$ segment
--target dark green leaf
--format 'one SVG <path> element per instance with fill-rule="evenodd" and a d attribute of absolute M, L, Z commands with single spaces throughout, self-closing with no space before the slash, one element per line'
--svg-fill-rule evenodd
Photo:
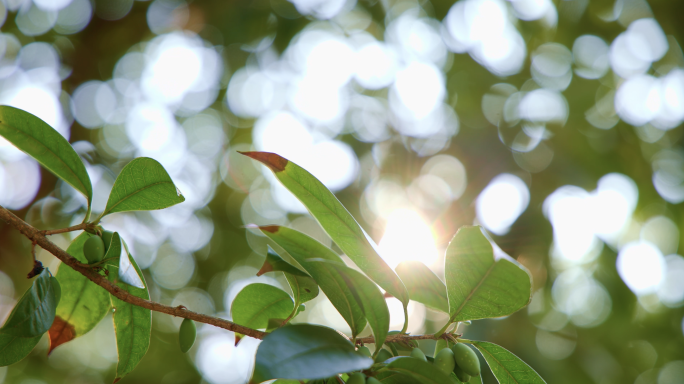
<path fill-rule="evenodd" d="M 141 157 L 133 160 L 122 169 L 113 186 L 104 211 L 100 217 L 116 212 L 163 209 L 185 201 L 184 197 L 176 187 L 163 166 L 155 160 L 150 158 Z"/>
<path fill-rule="evenodd" d="M 50 351 L 62 344 L 85 334 L 92 329 L 108 312 L 111 304 L 108 292 L 66 265 L 62 264 L 59 269 L 56 277 L 61 287 L 62 294 L 61 299 L 57 307 L 55 320 L 49 331 L 50 341 Z M 82 263 L 88 263 L 83 253 L 83 245 L 88 238 L 94 235 L 84 232 L 74 239 L 66 251 Z"/>
<path fill-rule="evenodd" d="M 386 367 L 386 369 L 391 372 L 396 372 L 410 377 L 423 384 L 441 384 L 456 383 L 452 379 L 430 363 L 415 358 L 407 357 L 401 357 L 393 359 Z"/>
<path fill-rule="evenodd" d="M 344 207 L 330 190 L 311 174 L 296 164 L 276 154 L 264 152 L 244 152 L 243 154 L 261 162 L 270 168 L 281 183 L 299 199 L 343 252 L 366 274 L 375 282 L 392 295 L 400 300 L 406 306 L 409 300 L 408 294 L 400 279 L 379 255 L 373 242 L 353 217 Z"/>
<path fill-rule="evenodd" d="M 0 135 L 35 159 L 44 167 L 63 180 L 85 196 L 89 206 L 92 199 L 92 186 L 89 176 L 81 159 L 65 138 L 41 119 L 25 111 L 12 107 L 2 105 L 0 109 Z"/>
<path fill-rule="evenodd" d="M 7 366 L 18 362 L 27 356 L 33 349 L 41 339 L 42 335 L 29 338 L 24 338 L 10 334 L 0 334 L 0 366 Z"/>
<path fill-rule="evenodd" d="M 461 227 L 447 248 L 445 264 L 445 276 L 448 293 L 451 322 L 506 316 L 511 314 L 527 305 L 531 297 L 531 277 L 525 268 L 497 248 L 496 256 L 492 244 L 479 226 Z"/>
<path fill-rule="evenodd" d="M 114 309 L 113 319 L 118 355 L 118 362 L 115 382 L 133 370 L 145 355 L 150 345 L 152 316 L 151 310 L 128 303 L 110 295 L 111 304 Z M 132 295 L 147 300 L 151 297 L 143 281 L 144 288 L 139 288 L 118 280 L 115 284 Z M 116 254 L 121 252 L 122 240 L 119 239 L 119 234 L 115 232 L 108 252 L 112 251 Z M 137 274 L 143 276 L 133 257 L 128 252 L 124 245 L 123 249 Z M 107 265 L 110 275 L 118 276 L 118 266 Z"/>
<path fill-rule="evenodd" d="M 10 314 L 8 319 L 0 330 L 0 333 L 12 335 L 25 338 L 32 338 L 41 335 L 49 330 L 54 320 L 57 303 L 56 292 L 53 286 L 51 276 L 47 267 L 42 273 L 35 278 L 30 289 L 26 292 L 18 302 Z"/>
<path fill-rule="evenodd" d="M 327 378 L 336 374 L 369 368 L 373 363 L 372 359 L 357 353 L 351 342 L 332 329 L 322 326 L 307 324 L 295 324 L 280 328 L 267 335 L 259 345 L 256 356 L 255 369 L 252 382 L 257 383 L 272 379 L 318 379 Z"/>
<path fill-rule="evenodd" d="M 387 336 L 390 323 L 390 314 L 383 294 L 374 283 L 361 273 L 342 264 L 328 260 L 314 259 L 309 262 L 321 264 L 331 269 L 335 273 L 339 274 L 362 309 L 367 320 L 372 330 L 375 340 L 376 349 L 379 350 L 382 346 Z"/>
<path fill-rule="evenodd" d="M 444 312 L 449 314 L 449 307 L 446 288 L 445 284 L 424 264 L 418 261 L 403 261 L 396 268 L 396 272 L 402 280 L 406 287 L 409 293 L 410 299 L 424 304 L 430 308 Z"/>
<path fill-rule="evenodd" d="M 461 340 L 475 346 L 481 353 L 500 384 L 545 384 L 545 382 L 537 372 L 519 358 L 501 346 L 487 342 L 479 341 Z"/>
<path fill-rule="evenodd" d="M 267 284 L 255 283 L 247 286 L 240 291 L 231 304 L 231 314 L 235 323 L 257 329 L 267 328 L 269 319 L 274 318 L 285 319 L 293 312 L 294 306 L 293 300 L 287 293 L 280 289 Z"/>
<path fill-rule="evenodd" d="M 354 336 L 362 332 L 367 323 L 362 309 L 344 280 L 331 269 L 318 263 L 312 263 L 307 260 L 319 258 L 343 264 L 342 259 L 334 252 L 316 240 L 298 231 L 289 228 L 277 226 L 260 227 L 266 235 L 282 248 L 309 273 L 348 324 Z"/>

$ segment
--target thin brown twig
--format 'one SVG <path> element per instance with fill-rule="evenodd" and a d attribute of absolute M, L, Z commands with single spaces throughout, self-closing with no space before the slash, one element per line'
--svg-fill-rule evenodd
<path fill-rule="evenodd" d="M 267 333 L 237 324 L 227 320 L 190 311 L 183 306 L 172 307 L 135 296 L 113 284 L 105 277 L 94 271 L 92 266 L 80 262 L 65 251 L 50 241 L 45 235 L 45 231 L 40 231 L 24 221 L 5 208 L 0 205 L 0 218 L 19 231 L 32 242 L 33 246 L 38 245 L 56 257 L 67 265 L 107 291 L 114 296 L 125 302 L 144 308 L 178 317 L 187 318 L 199 322 L 208 324 L 257 339 L 263 339 Z M 399 342 L 413 340 L 421 340 L 436 339 L 434 335 L 417 335 L 398 334 L 387 336 L 386 342 Z M 356 343 L 375 343 L 374 336 L 355 339 Z M 90 224 L 86 223 L 81 225 L 84 229 Z"/>
<path fill-rule="evenodd" d="M 65 228 L 52 230 L 46 230 L 40 231 L 41 234 L 45 236 L 50 235 L 63 233 L 81 230 L 85 230 L 87 226 L 87 223 L 82 223 L 80 224 Z"/>

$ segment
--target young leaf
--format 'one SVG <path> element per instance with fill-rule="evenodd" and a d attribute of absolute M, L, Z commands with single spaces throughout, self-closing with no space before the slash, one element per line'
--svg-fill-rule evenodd
<path fill-rule="evenodd" d="M 281 183 L 301 201 L 332 239 L 357 266 L 374 281 L 389 293 L 400 300 L 406 308 L 409 298 L 406 289 L 399 278 L 379 255 L 371 239 L 330 190 L 311 174 L 296 164 L 276 154 L 265 152 L 243 152 L 242 154 L 261 162 L 270 168 Z"/>
<path fill-rule="evenodd" d="M 11 365 L 25 358 L 30 353 L 40 340 L 43 334 L 29 338 L 25 338 L 10 334 L 0 334 L 0 367 Z"/>
<path fill-rule="evenodd" d="M 267 248 L 267 257 L 263 265 L 257 274 L 258 277 L 265 273 L 273 271 L 278 271 L 283 272 L 291 288 L 296 303 L 304 303 L 311 300 L 317 296 L 319 292 L 318 286 L 312 278 L 307 274 L 284 260 L 268 245 Z"/>
<path fill-rule="evenodd" d="M 441 384 L 458 383 L 451 378 L 436 367 L 430 363 L 416 358 L 406 357 L 401 357 L 393 359 L 393 360 L 384 368 L 391 372 L 395 372 L 409 377 L 423 384 Z"/>
<path fill-rule="evenodd" d="M 402 280 L 406 287 L 409 293 L 410 299 L 424 304 L 430 308 L 444 312 L 449 314 L 449 307 L 446 286 L 426 265 L 418 261 L 403 261 L 396 268 L 396 272 Z"/>
<path fill-rule="evenodd" d="M 480 341 L 461 340 L 471 344 L 477 348 L 483 356 L 499 383 L 504 384 L 546 384 L 539 374 L 522 360 L 501 346 L 492 343 Z"/>
<path fill-rule="evenodd" d="M 156 210 L 166 208 L 185 201 L 184 197 L 176 187 L 168 174 L 162 165 L 154 159 L 141 157 L 133 160 L 123 168 L 115 181 L 104 211 L 100 217 L 116 212 L 143 210 Z"/>
<path fill-rule="evenodd" d="M 265 273 L 273 271 L 278 271 L 287 273 L 298 276 L 308 277 L 308 274 L 300 270 L 296 267 L 290 264 L 284 260 L 269 246 L 267 246 L 267 257 L 257 275 L 260 276 Z"/>
<path fill-rule="evenodd" d="M 366 326 L 366 319 L 362 309 L 353 294 L 339 274 L 335 273 L 329 268 L 318 263 L 314 263 L 307 260 L 318 258 L 344 264 L 341 258 L 334 252 L 316 240 L 298 231 L 289 228 L 277 226 L 259 227 L 264 234 L 285 250 L 288 254 L 308 272 L 348 324 L 353 335 L 358 335 Z"/>
<path fill-rule="evenodd" d="M 231 304 L 231 314 L 235 323 L 257 329 L 263 328 L 267 328 L 269 319 L 274 318 L 280 318 L 285 319 L 293 312 L 294 304 L 291 297 L 284 291 L 271 285 L 259 283 L 254 283 L 247 286 L 240 291 Z"/>
<path fill-rule="evenodd" d="M 31 338 L 39 336 L 48 331 L 54 321 L 57 302 L 56 293 L 52 283 L 51 276 L 47 267 L 33 282 L 32 286 L 21 298 L 12 311 L 8 319 L 0 330 L 0 333 L 12 335 L 24 338 Z"/>
<path fill-rule="evenodd" d="M 259 345 L 256 355 L 255 369 L 251 382 L 255 384 L 272 379 L 324 379 L 336 374 L 369 368 L 373 363 L 372 359 L 356 352 L 352 343 L 333 329 L 321 326 L 308 324 L 294 324 L 289 326 L 280 328 L 267 335 Z"/>
<path fill-rule="evenodd" d="M 506 316 L 511 314 L 527 305 L 531 296 L 531 278 L 526 269 L 497 248 L 496 256 L 493 247 L 480 226 L 461 227 L 447 248 L 445 263 L 445 275 L 448 294 L 451 322 Z"/>
<path fill-rule="evenodd" d="M 110 308 L 110 300 L 108 292 L 91 281 L 84 276 L 65 265 L 61 265 L 56 276 L 61 288 L 61 299 L 57 307 L 55 320 L 48 332 L 50 339 L 50 352 L 58 346 L 75 338 L 83 335 L 95 327 L 100 320 L 107 314 Z M 94 235 L 84 232 L 73 240 L 67 250 L 68 253 L 82 263 L 88 263 L 83 253 L 83 245 L 88 238 Z"/>
<path fill-rule="evenodd" d="M 135 368 L 145 355 L 150 345 L 152 316 L 151 310 L 136 306 L 121 300 L 110 294 L 111 304 L 114 309 L 113 319 L 118 355 L 118 361 L 115 383 Z M 137 276 L 143 276 L 133 257 L 129 254 L 126 246 L 121 247 L 122 239 L 120 240 L 119 235 L 115 231 L 108 253 L 112 250 L 116 253 L 118 247 L 123 258 L 122 248 L 130 262 L 133 270 Z M 116 285 L 134 296 L 149 300 L 149 292 L 142 281 L 143 289 L 123 282 L 119 280 Z M 107 265 L 109 272 L 115 276 L 119 275 L 116 266 Z"/>
<path fill-rule="evenodd" d="M 81 159 L 65 138 L 41 119 L 25 111 L 13 107 L 2 105 L 0 109 L 0 135 L 35 159 L 44 167 L 63 180 L 85 196 L 89 207 L 92 199 L 92 186 L 89 176 Z"/>
<path fill-rule="evenodd" d="M 361 273 L 342 264 L 330 261 L 318 259 L 314 259 L 309 262 L 321 264 L 322 267 L 331 269 L 333 273 L 339 274 L 361 307 L 374 335 L 376 350 L 381 348 L 387 336 L 390 323 L 390 314 L 383 294 L 374 283 Z"/>

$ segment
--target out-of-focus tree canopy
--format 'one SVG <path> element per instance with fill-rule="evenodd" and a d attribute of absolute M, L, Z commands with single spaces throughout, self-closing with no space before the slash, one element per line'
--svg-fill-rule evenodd
<path fill-rule="evenodd" d="M 391 267 L 404 260 L 421 260 L 442 277 L 445 246 L 461 225 L 480 223 L 503 249 L 532 271 L 535 294 L 528 308 L 502 320 L 484 320 L 461 326 L 466 338 L 494 341 L 523 358 L 550 383 L 598 383 L 674 384 L 684 382 L 684 257 L 679 256 L 684 220 L 684 149 L 682 143 L 684 112 L 684 2 L 664 0 L 472 0 L 448 1 L 379 0 L 194 0 L 0 0 L 0 101 L 38 115 L 70 140 L 85 162 L 95 190 L 94 212 L 101 213 L 116 175 L 134 156 L 146 156 L 161 161 L 187 200 L 169 210 L 107 216 L 102 225 L 123 235 L 148 281 L 153 301 L 229 317 L 231 301 L 251 281 L 286 287 L 284 280 L 256 273 L 266 254 L 267 239 L 244 224 L 288 224 L 331 246 L 331 241 L 304 209 L 267 171 L 236 152 L 242 150 L 274 151 L 308 169 L 332 190 L 376 241 Z M 233 334 L 207 325 L 198 329 L 198 343 L 185 355 L 176 347 L 180 319 L 154 313 L 151 349 L 139 367 L 121 383 L 246 383 L 258 342 L 247 337 L 235 348 Z M 0 203 L 40 229 L 58 228 L 82 222 L 86 199 L 0 138 Z M 27 359 L 0 371 L 0 383 L 106 383 L 114 377 L 116 353 L 111 321 L 105 321 L 89 334 L 55 350 L 48 358 L 45 337 Z M 23 278 L 31 268 L 30 243 L 15 230 L 0 226 L 0 319 L 4 319 L 31 282 Z M 299 317 L 345 330 L 346 324 L 322 294 Z M 447 318 L 414 302 L 409 307 L 412 333 L 435 332 Z M 403 321 L 400 302 L 389 299 L 393 327 L 399 329 Z M 59 261 L 41 249 L 37 258 L 56 271 Z M 51 236 L 65 249 L 74 234 Z"/>

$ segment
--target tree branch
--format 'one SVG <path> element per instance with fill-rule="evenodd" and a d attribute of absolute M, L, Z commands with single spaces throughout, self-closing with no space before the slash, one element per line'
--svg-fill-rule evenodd
<path fill-rule="evenodd" d="M 121 300 L 134 305 L 154 311 L 178 317 L 187 318 L 199 322 L 208 324 L 257 339 L 263 339 L 267 333 L 236 324 L 227 320 L 190 311 L 183 306 L 173 307 L 152 301 L 143 299 L 133 295 L 110 282 L 107 278 L 95 272 L 92 267 L 79 261 L 50 241 L 45 235 L 48 231 L 40 231 L 24 221 L 5 208 L 0 205 L 0 218 L 28 238 L 32 243 L 38 245 L 56 257 L 70 267 Z M 434 335 L 415 335 L 397 334 L 387 336 L 386 342 L 398 342 L 416 340 L 436 339 Z M 357 344 L 371 344 L 375 342 L 374 337 L 370 336 L 356 339 Z"/>
<path fill-rule="evenodd" d="M 30 240 L 55 256 L 67 265 L 107 291 L 114 296 L 125 302 L 151 310 L 208 324 L 258 339 L 263 339 L 267 333 L 236 324 L 227 320 L 190 311 L 182 307 L 172 307 L 137 297 L 111 283 L 107 278 L 95 272 L 88 266 L 80 262 L 46 238 L 40 231 L 22 220 L 4 207 L 0 206 L 0 218 L 19 231 Z"/>

